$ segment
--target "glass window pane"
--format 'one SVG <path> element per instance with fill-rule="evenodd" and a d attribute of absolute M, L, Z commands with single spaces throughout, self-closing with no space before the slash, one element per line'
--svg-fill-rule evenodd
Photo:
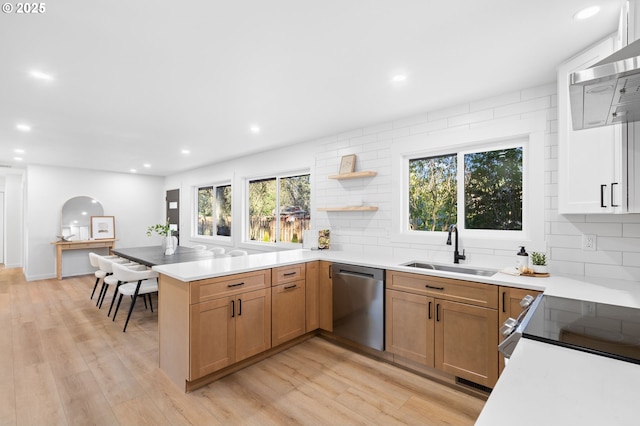
<path fill-rule="evenodd" d="M 411 230 L 426 231 L 446 231 L 450 225 L 456 223 L 457 213 L 457 201 L 456 154 L 409 160 L 409 226 Z"/>
<path fill-rule="evenodd" d="M 275 224 L 274 217 L 276 210 L 276 178 L 251 181 L 249 183 L 249 239 L 254 241 L 275 242 Z"/>
<path fill-rule="evenodd" d="M 505 149 L 469 154 L 464 155 L 465 169 L 465 229 L 516 230 L 522 230 L 522 161 L 523 151 L 521 146 L 516 148 Z"/>
<path fill-rule="evenodd" d="M 231 185 L 222 186 L 216 187 L 216 235 L 223 236 L 231 236 Z"/>
<path fill-rule="evenodd" d="M 280 178 L 280 232 L 279 241 L 290 243 L 303 243 L 303 231 L 309 229 L 310 223 L 310 175 L 304 175 Z"/>
<path fill-rule="evenodd" d="M 213 187 L 203 187 L 198 189 L 198 216 L 197 235 L 209 236 L 213 236 Z"/>

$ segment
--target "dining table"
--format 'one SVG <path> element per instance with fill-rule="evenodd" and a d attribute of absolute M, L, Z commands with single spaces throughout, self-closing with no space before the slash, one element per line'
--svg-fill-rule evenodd
<path fill-rule="evenodd" d="M 145 247 L 115 248 L 111 250 L 112 254 L 122 257 L 149 267 L 153 266 L 202 260 L 211 259 L 218 257 L 222 257 L 225 255 L 217 255 L 213 252 L 205 250 L 200 250 L 184 246 L 178 246 L 172 255 L 166 255 L 163 246 L 143 246 Z"/>

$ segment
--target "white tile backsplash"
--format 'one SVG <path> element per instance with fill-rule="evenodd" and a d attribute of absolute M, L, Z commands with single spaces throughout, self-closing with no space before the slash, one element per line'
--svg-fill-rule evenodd
<path fill-rule="evenodd" d="M 380 209 L 376 212 L 315 212 L 314 227 L 318 229 L 332 228 L 332 248 L 366 253 L 405 257 L 409 260 L 423 258 L 451 262 L 451 246 L 428 244 L 396 242 L 390 239 L 393 194 L 401 189 L 392 184 L 391 148 L 395 140 L 412 135 L 454 132 L 462 128 L 478 128 L 503 124 L 543 114 L 547 122 L 544 157 L 544 178 L 545 204 L 545 236 L 551 273 L 556 274 L 567 274 L 614 278 L 640 281 L 640 214 L 622 215 L 561 215 L 557 214 L 558 196 L 558 129 L 556 84 L 553 83 L 424 113 L 345 132 L 320 139 L 313 143 L 319 148 L 315 160 L 315 174 L 314 200 L 317 207 L 334 206 L 361 199 L 365 205 L 376 205 Z M 513 243 L 513 252 L 504 249 L 504 243 L 495 247 L 467 248 L 468 259 L 473 259 L 474 264 L 485 263 L 489 266 L 509 266 L 519 244 Z M 357 155 L 356 170 L 372 170 L 378 173 L 376 177 L 339 181 L 327 179 L 328 175 L 337 174 L 341 156 L 353 153 Z M 582 234 L 595 234 L 597 239 L 597 250 L 593 252 L 582 251 Z"/>

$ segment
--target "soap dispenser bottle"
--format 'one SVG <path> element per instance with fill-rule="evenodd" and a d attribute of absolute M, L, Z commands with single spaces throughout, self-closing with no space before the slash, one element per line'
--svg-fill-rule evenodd
<path fill-rule="evenodd" d="M 524 246 L 520 246 L 520 250 L 517 254 L 516 259 L 516 268 L 521 271 L 524 267 L 528 267 L 529 263 L 529 256 L 527 252 L 526 251 Z"/>

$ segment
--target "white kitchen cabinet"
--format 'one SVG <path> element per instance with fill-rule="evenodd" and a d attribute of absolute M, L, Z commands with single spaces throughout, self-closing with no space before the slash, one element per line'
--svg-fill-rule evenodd
<path fill-rule="evenodd" d="M 626 132 L 626 125 L 620 124 L 574 131 L 572 127 L 568 80 L 570 73 L 587 68 L 613 53 L 617 43 L 617 36 L 611 36 L 591 48 L 560 65 L 558 71 L 559 166 L 559 191 L 558 196 L 559 212 L 563 214 L 580 213 L 621 213 L 627 211 L 627 197 Z"/>

